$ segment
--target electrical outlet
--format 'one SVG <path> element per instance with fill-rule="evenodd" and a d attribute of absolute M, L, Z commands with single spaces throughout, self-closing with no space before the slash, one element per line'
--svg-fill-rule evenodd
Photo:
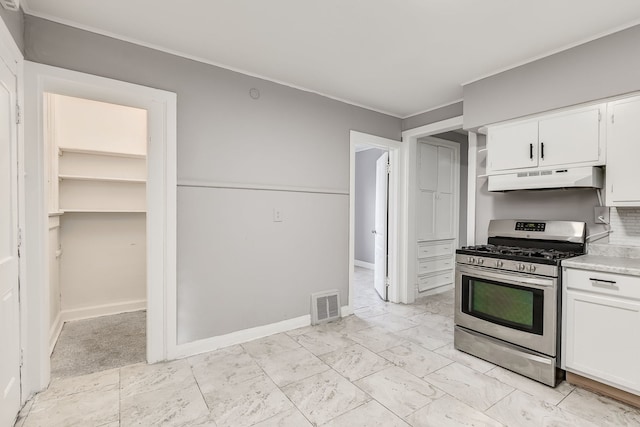
<path fill-rule="evenodd" d="M 595 216 L 594 222 L 597 224 L 609 224 L 610 220 L 610 214 L 609 207 L 603 206 L 604 207 L 598 206 L 594 208 L 594 218 Z"/>
<path fill-rule="evenodd" d="M 273 222 L 282 222 L 283 220 L 283 214 L 281 210 L 277 208 L 274 208 L 273 211 Z"/>

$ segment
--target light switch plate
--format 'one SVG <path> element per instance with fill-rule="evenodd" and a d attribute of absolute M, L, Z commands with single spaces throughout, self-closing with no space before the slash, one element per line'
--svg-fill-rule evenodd
<path fill-rule="evenodd" d="M 610 220 L 610 212 L 609 207 L 605 206 L 596 206 L 594 209 L 594 222 L 597 224 L 609 224 Z"/>

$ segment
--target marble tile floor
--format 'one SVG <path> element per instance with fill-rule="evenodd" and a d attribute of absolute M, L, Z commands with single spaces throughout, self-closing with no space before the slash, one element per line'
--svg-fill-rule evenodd
<path fill-rule="evenodd" d="M 385 303 L 372 291 L 370 270 L 357 269 L 356 313 L 337 322 L 314 327 L 306 327 L 181 360 L 152 365 L 138 364 L 82 376 L 54 380 L 47 390 L 35 396 L 24 408 L 16 425 L 20 427 L 47 426 L 229 426 L 284 427 L 325 426 L 330 427 L 393 426 L 640 426 L 640 410 L 572 386 L 564 382 L 554 389 L 455 350 L 452 344 L 452 291 L 430 297 L 408 306 Z"/>

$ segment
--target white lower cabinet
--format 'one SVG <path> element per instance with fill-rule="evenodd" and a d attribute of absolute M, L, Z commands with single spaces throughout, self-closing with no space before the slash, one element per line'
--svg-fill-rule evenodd
<path fill-rule="evenodd" d="M 454 248 L 454 240 L 448 238 L 447 240 L 418 242 L 418 252 L 417 284 L 418 292 L 422 292 L 442 286 L 448 285 L 453 283 L 455 263 L 453 258 Z"/>
<path fill-rule="evenodd" d="M 640 277 L 565 268 L 564 272 L 563 319 L 563 368 L 569 371 L 635 394 L 640 395 L 640 321 Z"/>

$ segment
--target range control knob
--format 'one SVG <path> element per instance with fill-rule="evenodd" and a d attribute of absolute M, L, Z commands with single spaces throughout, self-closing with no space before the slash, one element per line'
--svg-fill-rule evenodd
<path fill-rule="evenodd" d="M 484 259 L 483 258 L 479 258 L 476 263 L 479 265 L 482 265 L 484 263 Z"/>
<path fill-rule="evenodd" d="M 516 266 L 517 270 L 520 271 L 524 271 L 526 267 L 525 266 L 524 264 L 520 263 L 519 262 Z"/>
<path fill-rule="evenodd" d="M 504 263 L 502 262 L 504 261 L 498 260 L 497 260 L 495 264 L 497 268 L 502 268 Z"/>
<path fill-rule="evenodd" d="M 468 262 L 471 264 L 475 264 L 476 261 L 475 258 L 471 257 L 468 257 Z"/>
<path fill-rule="evenodd" d="M 535 272 L 536 270 L 536 269 L 535 265 L 529 265 L 528 267 L 528 271 L 531 272 Z"/>

